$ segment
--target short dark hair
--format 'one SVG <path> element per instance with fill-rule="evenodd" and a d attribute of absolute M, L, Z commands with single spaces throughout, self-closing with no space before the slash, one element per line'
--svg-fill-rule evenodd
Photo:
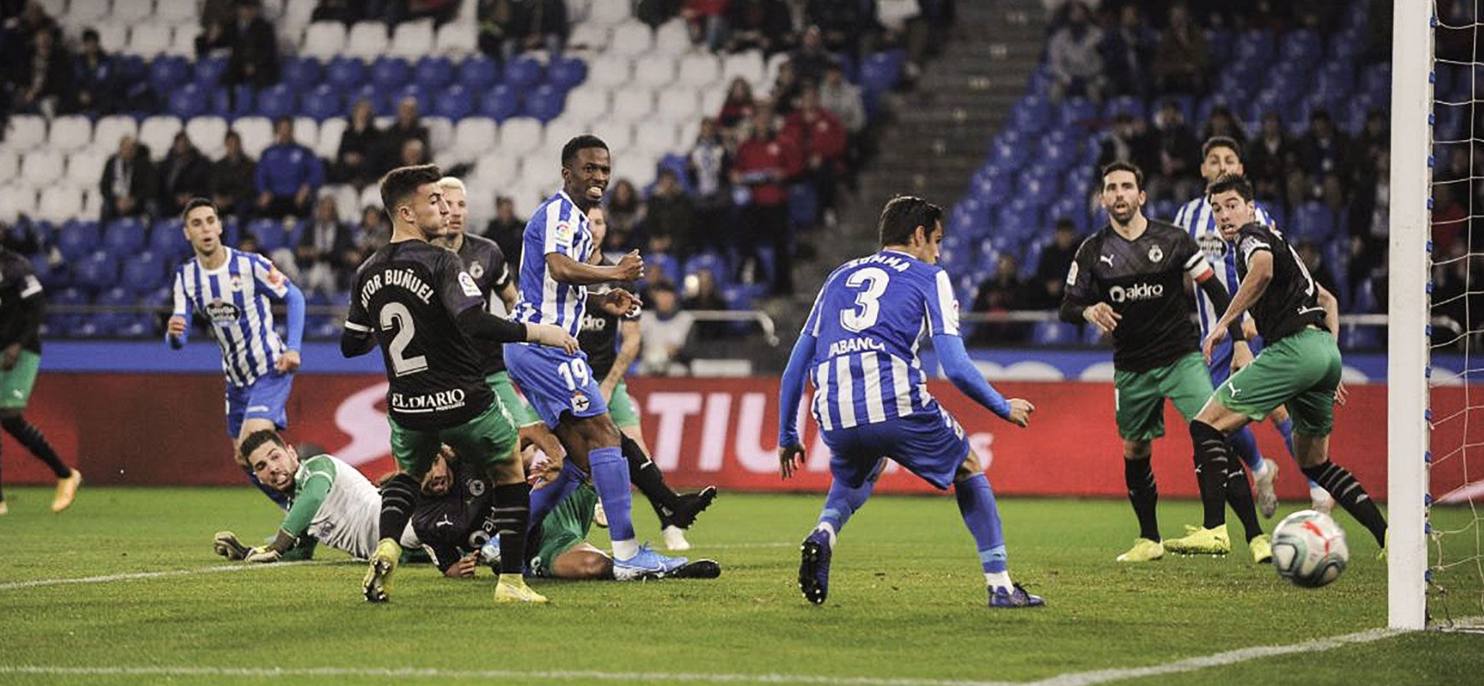
<path fill-rule="evenodd" d="M 1243 200 L 1249 202 L 1255 199 L 1255 194 L 1252 184 L 1244 175 L 1226 174 L 1220 177 L 1208 187 L 1207 197 L 1213 197 L 1217 194 L 1235 190 Z"/>
<path fill-rule="evenodd" d="M 285 115 L 277 117 L 273 121 L 273 127 L 275 130 L 282 124 L 286 123 L 292 126 L 295 120 L 289 116 Z"/>
<path fill-rule="evenodd" d="M 185 222 L 190 212 L 201 207 L 209 207 L 220 219 L 220 211 L 214 201 L 206 197 L 197 196 L 190 199 L 186 204 L 181 214 L 182 221 Z"/>
<path fill-rule="evenodd" d="M 1239 159 L 1242 155 L 1241 144 L 1233 138 L 1225 136 L 1216 136 L 1206 140 L 1202 147 L 1202 159 L 1208 156 L 1213 149 L 1223 147 L 1230 149 Z"/>
<path fill-rule="evenodd" d="M 1105 180 L 1108 175 L 1114 172 L 1121 171 L 1126 171 L 1131 173 L 1135 176 L 1136 182 L 1136 190 L 1144 190 L 1144 174 L 1138 166 L 1132 163 L 1124 161 L 1116 161 L 1104 166 L 1101 171 L 1100 178 Z"/>
<path fill-rule="evenodd" d="M 564 167 L 570 164 L 575 158 L 579 150 L 591 148 L 600 148 L 606 151 L 610 149 L 603 140 L 592 134 L 581 134 L 569 140 L 563 147 L 561 161 Z"/>
<path fill-rule="evenodd" d="M 390 218 L 395 207 L 414 193 L 418 187 L 427 184 L 437 184 L 444 175 L 436 164 L 396 167 L 383 176 L 380 182 L 380 192 L 384 209 Z"/>
<path fill-rule="evenodd" d="M 100 42 L 100 36 L 97 30 L 91 27 L 85 29 L 82 33 L 81 40 L 84 42 L 92 41 L 93 42 Z"/>
<path fill-rule="evenodd" d="M 906 244 L 918 226 L 925 227 L 929 234 L 941 220 L 943 213 L 941 208 L 917 196 L 903 196 L 899 195 L 888 201 L 881 214 L 878 227 L 881 246 Z"/>
<path fill-rule="evenodd" d="M 248 434 L 240 446 L 240 455 L 245 459 L 264 444 L 272 443 L 280 447 L 288 447 L 277 431 L 272 429 L 262 429 Z"/>

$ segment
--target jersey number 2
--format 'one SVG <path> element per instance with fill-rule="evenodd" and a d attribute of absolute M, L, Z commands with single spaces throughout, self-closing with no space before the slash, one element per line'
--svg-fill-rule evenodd
<path fill-rule="evenodd" d="M 388 355 L 395 375 L 399 377 L 425 371 L 428 367 L 426 357 L 422 355 L 408 357 L 404 356 L 407 347 L 411 344 L 415 334 L 415 325 L 411 313 L 404 304 L 396 302 L 387 302 L 380 310 L 380 326 L 385 331 L 395 326 L 397 331 L 387 348 Z"/>
<path fill-rule="evenodd" d="M 889 282 L 889 275 L 882 268 L 870 267 L 852 273 L 846 280 L 846 285 L 856 289 L 864 284 L 864 289 L 856 295 L 855 304 L 861 309 L 846 309 L 841 311 L 841 324 L 845 329 L 855 332 L 860 332 L 872 326 L 877 322 L 880 311 L 879 297 L 884 294 Z"/>

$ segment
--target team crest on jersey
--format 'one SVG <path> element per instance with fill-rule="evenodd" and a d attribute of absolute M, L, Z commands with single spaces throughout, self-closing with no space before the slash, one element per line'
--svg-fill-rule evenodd
<path fill-rule="evenodd" d="M 1157 245 L 1151 247 L 1148 253 L 1148 258 L 1151 262 L 1158 263 L 1163 259 L 1164 255 L 1161 248 Z"/>
<path fill-rule="evenodd" d="M 243 290 L 243 283 L 240 275 L 235 274 L 230 276 L 227 282 L 227 289 L 232 292 L 238 292 Z"/>
<path fill-rule="evenodd" d="M 241 318 L 241 311 L 235 304 L 219 300 L 213 300 L 205 305 L 205 311 L 207 315 L 213 323 L 222 324 L 235 323 Z"/>
<path fill-rule="evenodd" d="M 483 481 L 478 479 L 472 479 L 467 482 L 467 488 L 471 496 L 478 497 L 484 493 L 485 489 L 485 485 Z"/>
<path fill-rule="evenodd" d="M 468 270 L 471 276 L 475 279 L 481 278 L 484 274 L 484 269 L 481 263 L 476 262 L 471 265 Z"/>
<path fill-rule="evenodd" d="M 581 391 L 573 391 L 571 398 L 571 404 L 574 410 L 578 412 L 585 412 L 590 406 L 590 400 L 586 394 Z"/>

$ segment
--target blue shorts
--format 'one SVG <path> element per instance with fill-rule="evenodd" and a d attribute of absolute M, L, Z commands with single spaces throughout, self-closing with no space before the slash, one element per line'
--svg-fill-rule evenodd
<path fill-rule="evenodd" d="M 259 378 L 247 386 L 240 387 L 228 382 L 226 386 L 226 412 L 229 437 L 235 441 L 246 419 L 266 419 L 272 421 L 277 428 L 281 430 L 287 427 L 286 403 L 292 387 L 293 374 L 284 374 L 274 371 Z"/>
<path fill-rule="evenodd" d="M 575 355 L 569 355 L 559 349 L 527 343 L 507 343 L 502 347 L 509 375 L 520 387 L 530 405 L 549 428 L 556 428 L 564 412 L 578 418 L 592 417 L 607 414 L 608 408 L 598 383 L 594 378 L 585 353 L 579 352 Z"/>
<path fill-rule="evenodd" d="M 1233 346 L 1232 340 L 1228 337 L 1214 347 L 1211 361 L 1207 364 L 1211 376 L 1213 387 L 1218 387 L 1230 377 Z M 1261 337 L 1255 337 L 1247 342 L 1254 357 L 1261 352 L 1263 346 Z"/>
<path fill-rule="evenodd" d="M 957 470 L 969 453 L 970 446 L 962 427 L 944 410 L 935 404 L 931 409 L 873 424 L 865 424 L 850 428 L 823 431 L 823 440 L 832 452 L 830 468 L 834 478 L 852 488 L 858 488 L 873 479 L 882 457 L 890 457 L 913 473 L 940 489 L 946 489 L 953 481 Z"/>

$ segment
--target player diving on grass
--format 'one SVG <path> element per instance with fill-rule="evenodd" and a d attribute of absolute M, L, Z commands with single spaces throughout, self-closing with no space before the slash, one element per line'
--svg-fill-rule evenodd
<path fill-rule="evenodd" d="M 1025 428 L 1035 407 L 1021 398 L 1006 400 L 984 380 L 967 356 L 959 331 L 958 308 L 947 273 L 936 265 L 943 236 L 941 209 L 919 198 L 903 196 L 887 202 L 879 220 L 880 252 L 845 263 L 826 278 L 791 354 L 780 386 L 779 451 L 781 474 L 786 480 L 804 463 L 804 450 L 795 424 L 807 374 L 815 389 L 810 409 L 831 452 L 830 469 L 833 481 L 818 523 L 802 544 L 799 584 L 805 598 L 816 605 L 826 601 L 832 552 L 840 529 L 865 500 L 886 456 L 941 490 L 953 486 L 961 514 L 976 544 L 987 585 L 989 608 L 1040 607 L 1045 601 L 1011 580 L 1000 517 L 985 471 L 959 423 L 929 394 L 916 350 L 921 333 L 929 333 L 948 377 L 959 390 L 1006 421 Z"/>
<path fill-rule="evenodd" d="M 1216 279 L 1229 294 L 1235 291 L 1237 280 L 1235 252 L 1221 234 L 1208 196 L 1203 194 L 1187 203 L 1177 212 L 1174 223 L 1189 232 L 1205 252 L 1212 266 Z M 1264 517 L 1273 517 L 1278 503 L 1274 487 L 1279 465 L 1263 456 L 1251 427 L 1244 426 L 1230 436 L 1231 447 L 1253 475 L 1258 509 Z M 1240 143 L 1229 137 L 1218 136 L 1208 139 L 1202 146 L 1201 175 L 1208 185 L 1227 174 L 1244 175 Z M 1238 356 L 1235 367 L 1245 365 L 1261 348 L 1256 340 L 1236 341 L 1225 337 L 1213 348 L 1208 364 L 1213 386 L 1222 384 L 1232 371 L 1234 356 Z M 1222 313 L 1209 298 L 1199 293 L 1195 295 L 1202 338 L 1207 337 Z M 1292 440 L 1292 422 L 1286 409 L 1280 406 L 1271 413 L 1270 420 L 1283 438 L 1289 454 L 1297 459 Z M 1334 506 L 1333 498 L 1310 479 L 1309 486 L 1313 509 L 1327 513 Z M 1255 204 L 1255 221 L 1267 226 L 1276 225 L 1271 216 L 1260 204 Z M 1250 340 L 1255 333 L 1250 317 L 1243 317 L 1242 324 Z"/>
<path fill-rule="evenodd" d="M 387 401 L 392 453 L 399 471 L 383 485 L 377 544 L 361 587 L 367 602 L 387 602 L 390 582 L 401 555 L 398 539 L 418 503 L 421 480 L 446 443 L 492 482 L 497 534 L 508 549 L 523 549 L 529 513 L 529 490 L 517 451 L 517 434 L 486 382 L 481 359 L 473 341 L 500 342 L 523 340 L 573 351 L 578 343 L 566 330 L 546 324 L 510 322 L 487 313 L 482 291 L 453 252 L 428 242 L 445 233 L 450 210 L 439 183 L 443 175 L 434 164 L 393 169 L 380 180 L 382 202 L 394 226 L 391 242 L 368 257 L 357 270 L 341 342 L 342 353 L 348 357 L 366 354 L 379 344 L 389 384 Z M 495 595 L 496 602 L 546 602 L 523 582 L 519 559 L 503 564 Z"/>
<path fill-rule="evenodd" d="M 543 422 L 556 434 L 568 454 L 555 481 L 531 496 L 531 517 L 539 518 L 590 477 L 604 507 L 610 527 L 615 579 L 626 580 L 670 572 L 687 562 L 682 558 L 668 558 L 637 542 L 631 518 L 630 469 L 621 449 L 621 433 L 611 418 L 604 394 L 581 352 L 555 350 L 513 342 L 504 347 L 506 365 Z M 585 210 L 601 202 L 611 175 L 611 161 L 607 145 L 596 136 L 580 135 L 566 142 L 561 153 L 563 188 L 534 211 L 524 231 L 515 319 L 519 322 L 557 326 L 576 336 L 587 308 L 601 306 L 621 315 L 638 307 L 638 299 L 620 288 L 590 297 L 586 286 L 616 281 L 636 281 L 643 277 L 643 263 L 637 251 L 624 255 L 615 266 L 596 266 L 588 263 L 595 248 Z"/>
<path fill-rule="evenodd" d="M 1228 174 L 1207 188 L 1220 230 L 1237 255 L 1239 287 L 1215 326 L 1201 344 L 1208 358 L 1227 333 L 1225 326 L 1237 322 L 1250 311 L 1267 346 L 1251 363 L 1236 372 L 1212 393 L 1189 427 L 1204 480 L 1225 469 L 1229 461 L 1226 437 L 1250 422 L 1262 420 L 1279 406 L 1288 406 L 1294 420 L 1294 445 L 1303 473 L 1327 491 L 1385 547 L 1387 524 L 1378 507 L 1351 473 L 1330 461 L 1329 444 L 1335 402 L 1344 402 L 1341 356 L 1338 347 L 1338 304 L 1333 295 L 1313 280 L 1296 252 L 1276 229 L 1256 221 L 1253 187 L 1244 177 Z M 1187 538 L 1195 549 L 1218 547 L 1224 536 L 1224 509 L 1210 497 L 1210 484 L 1202 496 L 1205 520 L 1202 528 Z"/>
<path fill-rule="evenodd" d="M 226 383 L 227 432 L 233 443 L 233 456 L 257 487 L 282 507 L 288 504 L 281 492 L 258 481 L 239 448 L 248 434 L 267 429 L 287 428 L 286 405 L 295 372 L 299 369 L 305 310 L 304 294 L 265 257 L 223 246 L 220 218 L 215 204 L 207 198 L 192 198 L 183 211 L 183 231 L 195 255 L 176 269 L 173 284 L 173 310 L 167 326 L 166 341 L 172 349 L 181 349 L 188 341 L 190 320 L 193 314 L 208 321 L 207 330 L 220 347 Z M 276 333 L 272 304 L 286 304 L 287 341 Z"/>
<path fill-rule="evenodd" d="M 1164 402 L 1167 397 L 1186 420 L 1192 418 L 1212 392 L 1211 378 L 1198 351 L 1198 329 L 1191 319 L 1192 301 L 1186 294 L 1186 278 L 1191 279 L 1222 310 L 1230 300 L 1200 248 L 1190 234 L 1172 225 L 1145 217 L 1142 208 L 1145 202 L 1142 171 L 1132 164 L 1117 161 L 1103 168 L 1101 202 L 1111 221 L 1080 244 L 1070 268 L 1059 316 L 1068 323 L 1090 322 L 1105 334 L 1111 334 L 1114 351 L 1115 415 L 1123 446 L 1125 481 L 1140 531 L 1134 545 L 1115 559 L 1121 562 L 1141 562 L 1161 559 L 1166 551 L 1224 554 L 1231 550 L 1224 526 L 1219 530 L 1219 543 L 1208 546 L 1181 545 L 1182 539 L 1162 540 L 1157 521 L 1157 488 L 1151 464 L 1151 440 L 1164 434 Z M 1247 477 L 1240 464 L 1221 465 L 1222 474 L 1201 474 L 1206 467 L 1197 459 L 1196 468 L 1203 496 L 1230 502 L 1244 525 L 1253 560 L 1264 563 L 1272 557 L 1269 537 L 1261 531 Z M 1233 340 L 1244 340 L 1239 321 L 1230 327 Z M 1210 484 L 1216 484 L 1216 492 L 1205 493 Z"/>

